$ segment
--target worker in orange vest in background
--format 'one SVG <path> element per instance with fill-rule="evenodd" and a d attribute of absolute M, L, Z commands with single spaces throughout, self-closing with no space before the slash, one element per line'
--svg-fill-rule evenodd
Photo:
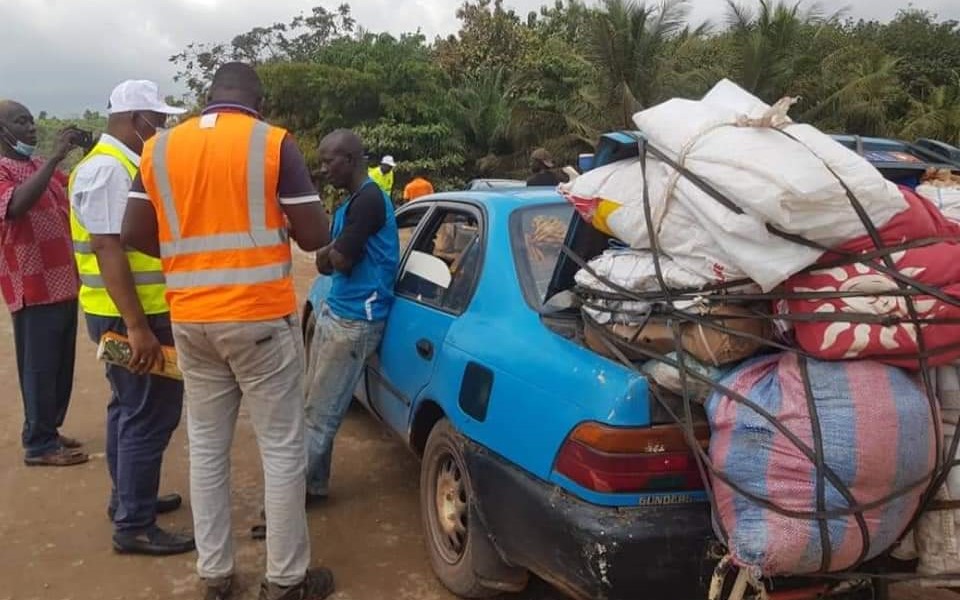
<path fill-rule="evenodd" d="M 321 600 L 334 592 L 333 574 L 327 569 L 310 569 L 310 548 L 305 510 L 304 355 L 292 276 L 288 232 L 306 252 L 329 244 L 329 222 L 297 144 L 283 129 L 266 124 L 258 114 L 263 98 L 262 83 L 253 68 L 241 63 L 228 63 L 215 73 L 203 114 L 149 140 L 143 151 L 140 174 L 134 182 L 123 223 L 122 240 L 134 248 L 162 259 L 179 365 L 184 376 L 190 446 L 190 479 L 199 574 L 206 584 L 207 600 L 224 600 L 232 596 L 234 565 L 231 519 L 230 448 L 242 398 L 249 410 L 263 462 L 267 532 L 267 569 L 259 600 Z M 134 359 L 162 360 L 158 349 L 132 347 Z"/>
<path fill-rule="evenodd" d="M 403 198 L 404 203 L 410 202 L 424 196 L 429 195 L 434 193 L 434 188 L 430 181 L 426 179 L 423 172 L 418 172 L 415 178 L 404 187 Z"/>

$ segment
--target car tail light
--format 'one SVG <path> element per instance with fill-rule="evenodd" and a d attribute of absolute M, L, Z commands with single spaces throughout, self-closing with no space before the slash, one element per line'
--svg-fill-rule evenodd
<path fill-rule="evenodd" d="M 687 443 L 682 429 L 675 425 L 670 425 L 641 428 L 618 428 L 591 422 L 579 425 L 569 436 L 559 451 L 555 468 L 562 475 L 591 490 L 607 493 L 678 491 L 703 490 L 703 484 L 695 457 Z M 705 423 L 695 427 L 696 438 L 701 447 L 706 448 L 710 430 Z"/>

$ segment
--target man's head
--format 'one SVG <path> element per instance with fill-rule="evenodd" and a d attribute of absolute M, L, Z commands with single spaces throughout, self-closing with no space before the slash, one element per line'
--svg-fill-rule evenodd
<path fill-rule="evenodd" d="M 131 149 L 138 153 L 142 152 L 143 145 L 160 130 L 165 127 L 168 116 L 186 113 L 185 109 L 169 105 L 161 99 L 157 85 L 148 80 L 127 80 L 117 86 L 111 94 L 108 109 L 108 119 L 107 132 L 118 139 Z"/>
<path fill-rule="evenodd" d="M 389 173 L 396 167 L 396 163 L 392 155 L 387 155 L 382 158 L 380 165 L 380 170 L 385 174 Z"/>
<path fill-rule="evenodd" d="M 15 153 L 24 156 L 29 156 L 35 148 L 38 142 L 37 129 L 32 115 L 26 107 L 16 102 L 8 100 L 0 100 L 0 143 L 5 154 Z"/>
<path fill-rule="evenodd" d="M 533 172 L 537 173 L 554 168 L 555 165 L 551 154 L 544 148 L 537 148 L 531 153 L 530 160 L 530 167 Z"/>
<path fill-rule="evenodd" d="M 236 104 L 258 112 L 261 110 L 264 95 L 262 83 L 258 75 L 252 66 L 239 62 L 231 62 L 223 65 L 215 73 L 207 98 L 209 104 L 226 103 Z"/>
<path fill-rule="evenodd" d="M 324 137 L 319 146 L 320 174 L 323 179 L 337 188 L 354 191 L 367 175 L 364 157 L 363 145 L 361 139 L 351 130 L 341 129 L 333 132 Z"/>

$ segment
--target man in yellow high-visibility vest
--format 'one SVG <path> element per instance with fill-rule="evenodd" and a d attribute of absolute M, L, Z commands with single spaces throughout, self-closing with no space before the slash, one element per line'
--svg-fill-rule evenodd
<path fill-rule="evenodd" d="M 387 196 L 391 199 L 394 186 L 394 171 L 396 164 L 394 157 L 390 155 L 387 155 L 382 158 L 380 165 L 372 167 L 368 171 L 368 175 Z"/>
<path fill-rule="evenodd" d="M 107 131 L 73 172 L 69 184 L 71 233 L 81 285 L 79 297 L 91 339 L 97 344 L 104 333 L 113 332 L 128 336 L 159 352 L 161 344 L 174 345 L 161 260 L 124 247 L 119 237 L 131 183 L 136 176 L 144 143 L 164 126 L 168 116 L 186 112 L 161 101 L 156 84 L 149 81 L 125 81 L 111 93 Z M 183 390 L 182 382 L 148 374 L 154 360 L 148 359 L 128 368 L 110 365 L 105 370 L 112 392 L 107 411 L 106 455 L 113 486 L 107 512 L 114 524 L 113 547 L 119 553 L 166 555 L 184 553 L 194 550 L 193 537 L 166 532 L 156 525 L 156 514 L 178 509 L 182 501 L 178 494 L 157 498 L 163 454 L 181 417 Z"/>

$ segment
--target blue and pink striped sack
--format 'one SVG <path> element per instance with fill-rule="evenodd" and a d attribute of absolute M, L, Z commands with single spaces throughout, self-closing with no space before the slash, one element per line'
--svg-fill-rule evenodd
<path fill-rule="evenodd" d="M 866 559 L 877 557 L 896 543 L 912 519 L 935 466 L 935 417 L 919 382 L 903 370 L 871 361 L 829 362 L 807 360 L 807 368 L 822 433 L 824 464 L 829 465 L 861 506 L 877 501 L 913 484 L 920 483 L 904 495 L 863 513 L 870 536 Z M 817 510 L 817 467 L 781 432 L 757 412 L 716 391 L 706 402 L 712 434 L 709 455 L 716 469 L 738 487 L 787 511 L 809 513 Z M 728 534 L 728 548 L 735 563 L 766 576 L 820 572 L 823 555 L 820 525 L 816 519 L 784 516 L 747 498 L 720 480 L 712 477 L 716 503 L 715 525 Z M 812 450 L 816 448 L 798 355 L 790 353 L 763 357 L 747 362 L 720 382 L 723 386 L 751 400 L 772 415 Z M 833 572 L 855 567 L 864 543 L 854 514 L 827 520 L 830 557 L 827 570 Z M 851 507 L 829 480 L 825 485 L 826 511 Z"/>

